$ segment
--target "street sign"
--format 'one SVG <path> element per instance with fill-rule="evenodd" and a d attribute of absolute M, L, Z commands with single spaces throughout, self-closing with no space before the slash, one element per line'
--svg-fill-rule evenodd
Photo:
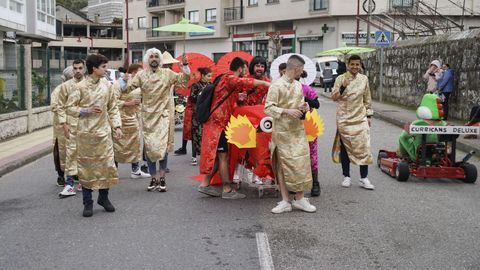
<path fill-rule="evenodd" d="M 391 43 L 391 32 L 383 31 L 376 31 L 375 34 L 375 46 L 378 47 L 389 47 Z"/>

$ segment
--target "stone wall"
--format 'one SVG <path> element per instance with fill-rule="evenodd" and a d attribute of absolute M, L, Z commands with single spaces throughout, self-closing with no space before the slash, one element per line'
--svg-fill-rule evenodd
<path fill-rule="evenodd" d="M 13 137 L 24 134 L 28 133 L 28 123 L 32 124 L 31 129 L 32 131 L 46 127 L 52 126 L 52 114 L 49 106 L 32 109 L 31 121 L 28 120 L 28 111 L 21 111 L 4 114 L 0 114 L 0 142 Z"/>
<path fill-rule="evenodd" d="M 438 59 L 443 63 L 449 63 L 451 68 L 455 70 L 455 90 L 450 99 L 450 116 L 460 119 L 467 119 L 473 105 L 480 103 L 480 29 L 458 33 L 401 41 L 385 51 L 383 100 L 385 101 L 412 107 L 417 107 L 426 89 L 426 82 L 422 77 L 432 60 Z M 373 98 L 378 100 L 379 98 L 380 50 L 365 56 L 365 67 L 369 76 Z"/>

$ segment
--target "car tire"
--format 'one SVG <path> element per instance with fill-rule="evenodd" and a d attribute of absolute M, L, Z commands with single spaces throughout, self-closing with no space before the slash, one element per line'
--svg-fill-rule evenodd
<path fill-rule="evenodd" d="M 378 156 L 377 157 L 377 165 L 380 169 L 381 162 L 381 159 L 388 158 L 388 154 L 384 152 L 379 152 Z"/>
<path fill-rule="evenodd" d="M 396 169 L 396 179 L 401 182 L 406 182 L 408 179 L 410 175 L 409 166 L 408 164 L 404 162 L 399 162 Z"/>
<path fill-rule="evenodd" d="M 475 183 L 477 179 L 477 168 L 472 164 L 466 164 L 460 167 L 464 168 L 463 169 L 465 174 L 465 178 L 461 180 L 466 183 Z"/>

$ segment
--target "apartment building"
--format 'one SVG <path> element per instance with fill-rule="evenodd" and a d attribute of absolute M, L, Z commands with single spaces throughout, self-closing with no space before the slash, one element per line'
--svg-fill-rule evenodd
<path fill-rule="evenodd" d="M 123 18 L 123 11 L 125 0 L 89 0 L 88 5 L 85 9 L 88 19 L 97 23 L 112 23 L 115 18 L 119 19 Z"/>
<path fill-rule="evenodd" d="M 17 65 L 17 55 L 15 45 L 18 39 L 27 39 L 37 43 L 44 47 L 48 41 L 56 39 L 55 8 L 55 0 L 28 0 L 0 0 L 0 69 L 16 69 Z"/>
<path fill-rule="evenodd" d="M 63 68 L 70 65 L 76 58 L 85 59 L 88 54 L 93 53 L 99 53 L 104 55 L 110 60 L 109 65 L 115 68 L 123 66 L 124 52 L 126 47 L 123 38 L 123 29 L 122 24 L 100 23 L 89 20 L 84 14 L 70 10 L 57 4 L 56 11 L 58 22 L 61 26 L 58 40 L 52 41 L 48 44 L 51 52 L 50 65 L 51 68 Z"/>
<path fill-rule="evenodd" d="M 182 51 L 182 35 L 177 33 L 165 33 L 152 31 L 153 28 L 178 22 L 184 16 L 193 22 L 216 30 L 215 34 L 205 35 L 194 33 L 186 35 L 186 51 L 202 53 L 216 59 L 228 51 L 237 50 L 247 51 L 255 55 L 261 55 L 271 60 L 278 54 L 293 52 L 301 53 L 311 57 L 320 51 L 335 48 L 345 44 L 354 46 L 357 42 L 357 18 L 359 18 L 358 29 L 359 34 L 358 45 L 374 44 L 374 32 L 378 30 L 394 32 L 394 39 L 403 39 L 418 36 L 431 35 L 480 27 L 480 1 L 472 0 L 459 1 L 451 0 L 360 0 L 360 15 L 357 17 L 357 0 L 204 0 L 200 1 L 190 0 L 137 0 L 129 2 L 129 26 L 131 59 L 139 62 L 146 48 L 153 47 L 169 51 L 178 56 Z"/>

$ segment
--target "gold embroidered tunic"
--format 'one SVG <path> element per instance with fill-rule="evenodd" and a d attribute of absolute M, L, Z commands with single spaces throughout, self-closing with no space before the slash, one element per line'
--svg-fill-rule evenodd
<path fill-rule="evenodd" d="M 55 142 L 57 142 L 58 151 L 60 163 L 61 170 L 65 172 L 66 149 L 66 144 L 67 140 L 64 134 L 63 125 L 59 123 L 58 110 L 58 96 L 62 85 L 58 85 L 51 94 L 51 98 L 50 107 L 53 114 L 53 144 L 55 147 Z"/>
<path fill-rule="evenodd" d="M 115 161 L 122 163 L 133 163 L 141 160 L 140 137 L 140 129 L 138 115 L 138 110 L 139 106 L 124 106 L 125 103 L 134 99 L 140 99 L 140 89 L 138 88 L 129 93 L 121 90 L 118 84 L 114 85 L 115 96 L 117 99 L 117 105 L 119 109 L 121 117 L 123 137 L 119 139 L 113 137 L 114 145 L 114 149 Z"/>
<path fill-rule="evenodd" d="M 67 106 L 69 114 L 78 117 L 77 135 L 76 139 L 77 147 L 78 177 L 83 187 L 90 189 L 106 189 L 118 183 L 118 175 L 114 160 L 113 143 L 111 130 L 121 126 L 121 119 L 116 102 L 114 91 L 112 84 L 103 78 L 95 81 L 92 77 L 88 77 L 75 86 L 75 91 L 68 99 Z M 79 117 L 81 108 L 89 108 L 93 106 L 99 106 L 102 110 L 101 114 L 89 113 L 88 115 Z"/>
<path fill-rule="evenodd" d="M 78 80 L 75 78 L 73 78 L 61 84 L 58 94 L 57 101 L 57 105 L 58 125 L 63 127 L 65 123 L 69 126 L 69 137 L 66 141 L 65 148 L 65 169 L 64 171 L 66 175 L 74 176 L 78 174 L 77 167 L 77 160 L 76 133 L 78 118 L 74 116 L 67 114 L 66 104 L 69 97 L 73 93 L 75 85 L 84 79 L 82 78 Z"/>
<path fill-rule="evenodd" d="M 303 120 L 295 119 L 282 115 L 283 109 L 298 109 L 304 102 L 302 87 L 301 83 L 284 76 L 274 82 L 270 87 L 266 98 L 265 113 L 273 118 L 273 125 L 271 151 L 273 167 L 276 179 L 283 178 L 289 191 L 298 192 L 311 189 L 312 183 L 312 177 L 310 165 L 309 146 L 305 133 Z"/>
<path fill-rule="evenodd" d="M 141 110 L 144 138 L 144 145 L 145 153 L 150 161 L 154 161 L 163 160 L 167 152 L 173 150 L 173 129 L 172 116 L 174 113 L 174 107 L 172 103 L 172 84 L 176 87 L 183 88 L 187 87 L 187 83 L 189 76 L 182 73 L 176 73 L 169 69 L 163 68 L 159 68 L 154 72 L 151 70 L 143 70 L 137 73 L 135 77 L 131 80 L 131 84 L 127 88 L 127 92 L 131 91 L 137 88 L 141 88 L 142 100 L 142 106 Z"/>
<path fill-rule="evenodd" d="M 362 74 L 358 74 L 353 78 L 353 75 L 348 72 L 341 75 L 336 79 L 332 94 L 332 99 L 339 103 L 336 114 L 336 118 L 338 133 L 344 145 L 350 160 L 353 164 L 360 165 L 370 165 L 373 161 L 370 144 L 370 128 L 368 124 L 367 116 L 373 116 L 373 111 L 371 105 L 371 96 L 369 86 L 368 77 Z M 340 88 L 344 80 L 352 77 L 353 79 L 341 96 L 340 94 Z"/>

